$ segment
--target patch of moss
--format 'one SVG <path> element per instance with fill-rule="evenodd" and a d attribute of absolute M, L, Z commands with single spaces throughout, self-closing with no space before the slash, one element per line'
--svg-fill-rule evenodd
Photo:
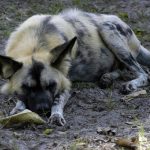
<path fill-rule="evenodd" d="M 132 30 L 134 31 L 134 32 L 137 36 L 138 37 L 140 38 L 143 37 L 144 33 L 145 35 L 145 31 L 139 28 L 136 28 Z"/>
<path fill-rule="evenodd" d="M 65 8 L 64 4 L 59 2 L 60 3 L 55 3 L 51 6 L 49 6 L 49 11 L 54 14 L 56 14 L 60 12 Z"/>
<path fill-rule="evenodd" d="M 79 6 L 83 5 L 82 4 L 81 0 L 72 0 L 73 5 Z"/>
<path fill-rule="evenodd" d="M 120 12 L 119 14 L 118 12 L 118 15 L 121 19 L 126 20 L 130 19 L 129 18 L 128 13 L 124 12 Z"/>

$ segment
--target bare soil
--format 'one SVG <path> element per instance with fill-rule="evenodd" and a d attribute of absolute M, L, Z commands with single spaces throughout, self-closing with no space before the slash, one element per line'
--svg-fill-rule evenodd
<path fill-rule="evenodd" d="M 127 102 L 122 101 L 121 99 L 124 95 L 119 92 L 121 86 L 125 81 L 121 81 L 117 80 L 109 89 L 100 89 L 95 83 L 77 83 L 73 84 L 72 95 L 65 108 L 65 118 L 67 123 L 63 128 L 55 125 L 30 125 L 18 126 L 10 128 L 6 128 L 0 127 L 0 150 L 45 150 L 49 149 L 56 150 L 63 150 L 67 149 L 74 150 L 80 149 L 93 150 L 118 150 L 123 149 L 114 143 L 117 138 L 138 136 L 140 134 L 144 134 L 144 135 L 150 143 L 150 87 L 142 88 L 147 91 L 147 94 L 133 99 Z M 57 13 L 66 8 L 73 7 L 77 7 L 87 11 L 110 14 L 114 14 L 119 16 L 132 27 L 144 46 L 150 49 L 150 0 L 134 0 L 130 1 L 122 0 L 81 0 L 57 0 L 53 1 L 43 0 L 24 1 L 20 0 L 0 0 L 0 53 L 4 54 L 5 43 L 10 34 L 20 22 L 21 22 L 32 15 L 42 13 Z M 0 95 L 0 116 L 7 116 L 12 108 L 15 106 L 16 101 L 15 97 Z M 98 127 L 105 129 L 109 127 L 112 132 L 106 133 L 97 132 Z M 53 129 L 53 131 L 48 134 L 43 133 L 47 129 Z M 2 80 L 0 84 L 4 84 Z"/>

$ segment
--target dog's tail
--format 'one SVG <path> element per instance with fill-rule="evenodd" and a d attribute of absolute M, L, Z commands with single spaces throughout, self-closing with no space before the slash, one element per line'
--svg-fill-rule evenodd
<path fill-rule="evenodd" d="M 150 67 L 150 51 L 145 48 L 141 45 L 140 47 L 140 51 L 136 59 L 137 59 L 138 62 L 142 65 Z"/>

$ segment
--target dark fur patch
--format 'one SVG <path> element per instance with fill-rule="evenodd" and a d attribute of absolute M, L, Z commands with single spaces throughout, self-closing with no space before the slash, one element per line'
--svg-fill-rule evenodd
<path fill-rule="evenodd" d="M 77 57 L 82 57 L 82 55 L 81 51 L 77 51 L 76 56 Z"/>
<path fill-rule="evenodd" d="M 45 18 L 45 19 L 41 24 L 41 35 L 42 33 L 45 34 L 51 32 L 56 32 L 57 30 L 56 26 L 54 24 L 50 23 L 51 17 L 52 16 L 49 16 Z"/>
<path fill-rule="evenodd" d="M 127 29 L 123 27 L 119 24 L 115 24 L 116 26 L 117 31 L 118 30 L 121 35 L 125 36 L 132 35 L 132 30 L 128 27 Z"/>
<path fill-rule="evenodd" d="M 43 45 L 41 46 L 47 46 L 47 43 L 45 43 L 45 35 L 48 34 L 55 33 L 59 33 L 59 36 L 60 34 L 62 38 L 66 43 L 68 40 L 67 36 L 62 32 L 64 31 L 59 31 L 59 29 L 54 25 L 56 24 L 51 23 L 51 16 L 49 16 L 45 18 L 41 24 L 38 32 L 39 42 L 41 44 Z"/>
<path fill-rule="evenodd" d="M 101 51 L 104 55 L 109 56 L 106 50 L 107 49 L 101 48 Z"/>
<path fill-rule="evenodd" d="M 28 84 L 27 82 L 26 84 L 26 78 L 24 81 L 21 88 L 22 88 L 25 94 L 30 93 L 32 92 L 30 91 L 34 91 L 42 89 L 41 88 L 41 83 L 40 79 L 42 70 L 44 69 L 44 65 L 42 63 L 38 62 L 34 62 L 27 75 L 27 77 L 31 77 L 31 81 L 32 79 L 36 84 L 34 86 L 30 87 Z"/>
<path fill-rule="evenodd" d="M 67 36 L 62 32 L 64 31 L 60 31 L 54 24 L 50 22 L 51 17 L 50 16 L 48 17 L 43 21 L 42 26 L 42 31 L 45 31 L 42 33 L 46 34 L 47 33 L 51 33 L 49 32 L 53 33 L 57 33 L 57 32 L 61 35 L 65 42 L 69 41 L 68 40 Z"/>
<path fill-rule="evenodd" d="M 89 35 L 88 30 L 84 24 L 79 20 L 76 18 L 72 18 L 64 17 L 65 21 L 66 21 L 72 25 L 76 31 L 77 34 L 79 39 L 80 38 L 81 38 L 86 35 Z"/>
<path fill-rule="evenodd" d="M 107 22 L 103 23 L 103 25 L 109 27 L 110 30 L 116 30 L 117 29 L 121 35 L 126 36 L 134 34 L 133 33 L 133 32 L 129 27 L 127 28 L 122 27 L 120 24 L 117 24 L 113 22 Z M 92 14 L 86 13 L 85 12 L 85 16 L 88 17 L 89 21 L 97 27 L 98 34 L 100 29 L 101 30 L 97 22 L 95 22 L 97 21 L 93 19 L 91 15 Z"/>
<path fill-rule="evenodd" d="M 94 57 L 93 56 L 93 52 L 91 51 L 87 51 L 87 54 L 88 58 Z"/>
<path fill-rule="evenodd" d="M 72 20 L 74 19 L 67 19 L 65 20 L 72 24 L 73 28 L 74 27 L 79 38 L 85 36 L 86 32 L 87 32 L 86 28 L 83 23 L 76 19 Z M 77 26 L 80 26 L 80 28 L 78 27 Z M 77 25 L 77 24 L 78 24 L 79 25 Z"/>
<path fill-rule="evenodd" d="M 33 92 L 30 94 L 29 95 L 27 101 L 26 99 L 26 104 L 27 108 L 35 112 L 41 112 L 50 111 L 51 109 L 51 108 L 53 101 L 53 97 L 52 93 L 48 93 L 45 91 L 36 91 L 38 92 Z"/>
<path fill-rule="evenodd" d="M 48 84 L 47 82 L 47 86 L 46 84 L 45 89 L 51 92 L 51 93 L 55 93 L 56 87 L 57 86 L 55 81 L 51 80 L 50 80 Z"/>
<path fill-rule="evenodd" d="M 133 31 L 129 28 L 127 28 L 126 32 L 127 30 L 127 34 L 128 32 L 131 36 L 133 33 Z"/>
<path fill-rule="evenodd" d="M 87 64 L 87 59 L 86 58 L 82 58 L 80 62 L 80 63 L 84 65 L 85 64 Z"/>
<path fill-rule="evenodd" d="M 41 84 L 40 86 L 41 80 L 40 82 L 41 73 L 44 68 L 44 66 L 41 62 L 37 62 L 33 60 L 33 64 L 29 71 L 28 75 L 32 77 L 31 78 L 35 81 L 36 81 L 36 86 L 37 84 L 40 88 Z"/>
<path fill-rule="evenodd" d="M 20 69 L 23 65 L 21 62 L 18 62 L 7 56 L 4 56 L 0 55 L 0 74 L 3 78 L 7 79 L 5 78 L 9 79 L 16 71 Z M 3 73 L 3 68 L 6 66 L 10 66 L 8 67 L 12 68 L 12 70 L 11 74 L 8 75 L 10 76 L 5 77 Z"/>
<path fill-rule="evenodd" d="M 59 31 L 60 35 L 62 36 L 64 41 L 67 42 L 69 40 L 65 34 L 63 32 Z"/>
<path fill-rule="evenodd" d="M 146 50 L 144 50 L 144 48 L 141 47 L 140 51 L 136 59 L 141 64 L 145 66 L 147 66 L 150 67 L 150 61 L 149 58 L 150 58 L 150 54 L 149 53 L 145 52 Z M 148 51 L 148 50 L 147 51 Z"/>
<path fill-rule="evenodd" d="M 23 84 L 22 83 L 22 88 L 24 93 L 23 96 L 23 100 L 27 108 L 35 112 L 39 112 L 46 110 L 50 111 L 52 103 L 53 103 L 54 97 L 54 91 L 56 88 L 56 83 L 52 81 L 48 81 L 50 82 L 43 88 L 40 80 L 41 74 L 44 68 L 44 66 L 41 62 L 37 62 L 34 60 L 33 59 L 33 64 L 29 71 L 27 75 L 27 76 L 32 78 L 30 79 L 36 82 L 36 84 L 30 87 L 26 82 L 25 80 Z"/>
<path fill-rule="evenodd" d="M 119 32 L 121 35 L 126 36 L 127 36 L 127 34 L 124 29 L 120 24 L 115 24 L 116 28 Z"/>
<path fill-rule="evenodd" d="M 115 30 L 116 29 L 114 25 L 110 22 L 106 22 L 102 25 L 109 27 L 110 30 Z"/>
<path fill-rule="evenodd" d="M 119 57 L 128 68 L 131 69 L 131 68 L 136 72 L 143 73 L 143 70 L 140 66 L 136 61 L 134 57 L 130 54 L 127 56 L 126 56 L 123 54 L 118 54 Z"/>
<path fill-rule="evenodd" d="M 57 33 L 58 32 L 63 38 L 65 42 L 69 40 L 68 39 L 65 34 L 61 31 L 59 31 L 57 27 L 53 24 L 50 22 L 50 17 L 48 17 L 43 21 L 42 26 L 42 31 L 41 32 L 45 33 L 43 34 L 52 33 Z"/>

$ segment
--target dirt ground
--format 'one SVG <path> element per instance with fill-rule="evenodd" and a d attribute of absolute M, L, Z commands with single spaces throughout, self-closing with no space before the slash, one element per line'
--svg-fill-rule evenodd
<path fill-rule="evenodd" d="M 121 84 L 126 81 L 116 81 L 110 89 L 101 89 L 95 84 L 74 83 L 72 91 L 72 96 L 65 108 L 65 117 L 67 124 L 63 127 L 52 125 L 42 125 L 38 126 L 34 125 L 27 125 L 19 127 L 6 128 L 0 127 L 0 150 L 67 150 L 75 150 L 79 149 L 84 150 L 119 150 L 124 148 L 117 146 L 114 141 L 119 138 L 128 138 L 136 136 L 144 136 L 147 141 L 147 145 L 144 145 L 146 150 L 150 149 L 150 97 L 149 99 L 150 91 L 150 87 L 142 88 L 147 91 L 147 94 L 133 99 L 127 102 L 120 100 L 124 96 L 119 91 Z M 104 0 L 50 0 L 52 1 L 44 0 L 28 0 L 24 1 L 20 0 L 0 0 L 0 53 L 4 54 L 4 47 L 8 37 L 18 24 L 34 14 L 45 13 L 57 13 L 65 8 L 76 7 L 88 11 L 101 13 L 114 14 L 119 16 L 130 25 L 137 35 L 144 46 L 150 49 L 150 1 L 148 0 Z M 16 101 L 14 97 L 8 96 L 0 95 L 0 116 L 2 115 L 7 116 L 15 104 Z M 105 129 L 110 128 L 110 131 L 106 133 L 99 131 Z M 45 134 L 45 129 L 52 129 L 52 132 Z M 2 80 L 0 84 L 4 84 Z M 140 149 L 144 150 L 144 148 Z"/>

